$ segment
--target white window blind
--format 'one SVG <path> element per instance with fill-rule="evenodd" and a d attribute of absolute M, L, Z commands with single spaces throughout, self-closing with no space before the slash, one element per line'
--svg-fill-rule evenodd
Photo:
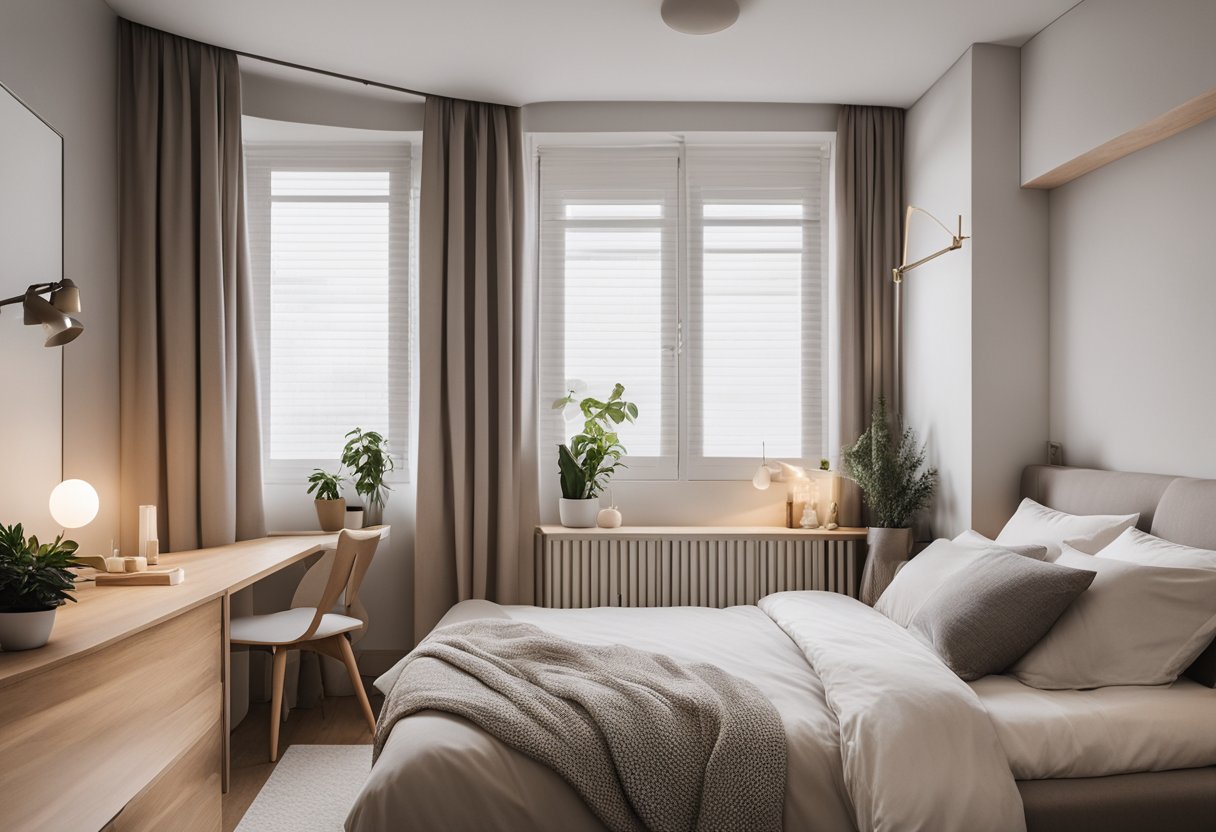
<path fill-rule="evenodd" d="M 639 406 L 639 422 L 622 426 L 620 436 L 630 455 L 621 477 L 674 478 L 677 474 L 677 292 L 679 200 L 678 149 L 674 147 L 542 149 L 540 153 L 540 229 L 542 440 L 550 447 L 581 429 L 581 422 L 567 423 L 548 406 L 574 385 L 585 385 L 585 394 L 604 398 L 618 381 L 625 386 L 625 397 Z"/>
<path fill-rule="evenodd" d="M 688 304 L 685 329 L 688 387 L 685 441 L 687 477 L 693 479 L 741 478 L 751 476 L 763 442 L 770 457 L 813 462 L 826 453 L 827 311 L 825 188 L 829 156 L 827 144 L 788 146 L 731 147 L 690 145 L 686 150 L 688 207 Z"/>
<path fill-rule="evenodd" d="M 618 380 L 641 409 L 639 424 L 622 429 L 629 470 L 621 476 L 637 478 L 749 479 L 765 443 L 769 456 L 814 463 L 827 452 L 827 331 L 826 208 L 830 143 L 810 140 L 799 144 L 737 145 L 676 143 L 655 147 L 543 147 L 539 150 L 540 216 L 542 436 L 548 444 L 564 440 L 579 428 L 546 408 L 575 382 L 587 384 L 587 394 L 602 395 Z"/>
<path fill-rule="evenodd" d="M 268 479 L 297 478 L 315 466 L 333 469 L 348 431 L 357 426 L 386 434 L 400 474 L 408 470 L 410 305 L 411 213 L 413 186 L 410 144 L 250 144 L 246 148 L 250 254 L 255 286 L 264 427 L 263 445 Z"/>

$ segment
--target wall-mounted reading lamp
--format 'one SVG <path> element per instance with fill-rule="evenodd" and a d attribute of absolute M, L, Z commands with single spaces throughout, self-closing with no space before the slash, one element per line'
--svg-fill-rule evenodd
<path fill-rule="evenodd" d="M 44 345 L 48 347 L 57 347 L 68 343 L 76 338 L 83 330 L 83 324 L 73 316 L 79 314 L 81 309 L 79 290 L 72 280 L 65 279 L 55 282 L 30 285 L 24 294 L 0 300 L 0 307 L 21 302 L 24 308 L 24 325 L 42 325 L 46 338 Z M 49 293 L 49 300 L 41 296 Z"/>
<path fill-rule="evenodd" d="M 892 275 L 895 286 L 894 335 L 895 385 L 894 396 L 897 421 L 901 421 L 902 413 L 902 377 L 903 373 L 902 356 L 902 284 L 904 274 L 938 257 L 961 248 L 964 240 L 971 238 L 963 233 L 963 220 L 961 215 L 958 216 L 958 232 L 954 232 L 928 211 L 917 206 L 909 205 L 906 210 L 903 234 L 903 254 L 900 266 L 892 268 Z M 910 224 L 914 213 L 920 213 L 930 218 L 950 236 L 951 240 L 949 245 L 913 262 L 908 263 L 908 251 Z"/>

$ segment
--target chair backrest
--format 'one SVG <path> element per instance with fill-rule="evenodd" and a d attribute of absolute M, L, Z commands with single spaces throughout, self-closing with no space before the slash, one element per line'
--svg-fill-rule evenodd
<path fill-rule="evenodd" d="M 349 614 L 357 598 L 358 590 L 369 567 L 379 543 L 381 535 L 380 530 L 342 530 L 339 536 L 332 567 L 312 622 L 300 640 L 307 640 L 317 631 L 325 614 L 330 611 L 345 591 L 345 611 Z"/>

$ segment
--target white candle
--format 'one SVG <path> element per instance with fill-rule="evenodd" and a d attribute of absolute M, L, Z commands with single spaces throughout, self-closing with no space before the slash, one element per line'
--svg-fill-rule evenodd
<path fill-rule="evenodd" d="M 156 505 L 140 505 L 139 510 L 139 532 L 137 552 L 137 556 L 146 557 L 148 541 L 157 537 Z"/>

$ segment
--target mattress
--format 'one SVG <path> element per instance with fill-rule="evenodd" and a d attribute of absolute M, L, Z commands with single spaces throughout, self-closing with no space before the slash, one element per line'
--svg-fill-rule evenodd
<path fill-rule="evenodd" d="M 1093 777 L 1136 772 L 1152 772 L 1216 765 L 1216 691 L 1184 677 L 1167 686 L 1122 686 L 1083 691 L 1034 689 L 1006 676 L 988 676 L 971 684 L 992 719 L 1015 778 L 1022 780 Z"/>

